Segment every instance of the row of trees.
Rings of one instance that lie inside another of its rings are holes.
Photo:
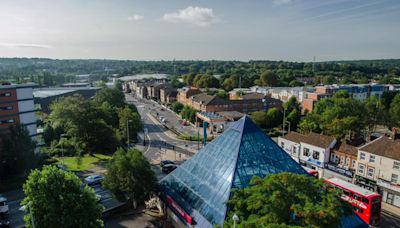
[[[0,79],[15,79],[24,80],[33,75],[40,75],[46,72],[52,75],[58,75],[63,74],[67,75],[88,74],[97,77],[97,79],[115,74],[122,76],[140,73],[156,73],[161,72],[173,75],[179,75],[192,73],[197,74],[222,75],[228,77],[236,75],[240,75],[244,78],[252,78],[252,82],[258,78],[253,78],[254,74],[257,77],[266,70],[270,70],[277,74],[281,79],[285,76],[304,77],[310,77],[319,76],[324,77],[332,75],[341,79],[353,80],[378,78],[385,75],[392,77],[396,77],[400,76],[400,59],[384,60],[350,61],[318,62],[314,64],[310,62],[296,62],[274,61],[263,60],[243,62],[239,61],[218,61],[214,60],[208,61],[142,61],[110,60],[61,60],[37,58],[0,58]]]
[[[102,218],[103,206],[99,204],[94,191],[91,187],[82,184],[81,180],[77,176],[71,172],[64,171],[54,166],[44,166],[42,170],[34,170],[29,176],[23,187],[24,192],[26,196],[22,203],[25,206],[28,213],[24,218],[27,227],[105,227]],[[140,151],[132,149],[125,151],[119,148],[114,154],[108,165],[108,170],[103,183],[106,188],[110,189],[113,194],[118,200],[125,201],[127,200],[133,203],[141,203],[154,193],[156,184],[156,178],[149,163]]]
[[[74,155],[87,152],[91,153],[109,153],[115,151],[118,146],[125,142],[135,140],[138,132],[142,128],[139,115],[134,105],[126,105],[124,99],[124,95],[118,88],[104,88],[95,95],[94,100],[85,100],[82,96],[78,95],[62,98],[50,106],[51,111],[49,115],[45,120],[44,137],[45,142],[50,148],[51,153],[61,154],[61,147],[67,155]],[[127,137],[128,127],[129,129],[129,140]],[[65,135],[67,137],[60,137]]]
[[[395,126],[400,127],[400,93],[394,96],[394,94],[385,94],[381,100],[374,96],[369,97],[366,101],[362,102],[359,101],[350,97],[347,91],[340,91],[331,98],[321,99],[315,106],[314,110],[301,120],[299,127],[300,130],[305,133],[310,132],[320,132],[340,138],[346,137],[351,138],[355,138],[360,136],[369,137],[377,125],[381,125],[389,127]]]

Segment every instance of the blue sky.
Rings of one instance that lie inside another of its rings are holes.
[[[199,1],[181,0],[0,0],[0,56],[7,57],[89,58],[126,59],[142,60],[181,59],[205,60],[210,59],[233,60],[267,59],[272,60],[311,61],[314,55],[319,60],[400,58],[400,0],[235,0],[203,0]]]

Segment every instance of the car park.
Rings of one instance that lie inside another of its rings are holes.
[[[104,176],[100,175],[93,175],[86,177],[84,180],[87,185],[94,185],[99,184],[104,180]]]
[[[174,164],[167,164],[162,167],[162,172],[168,174],[177,168],[178,167]]]
[[[162,160],[160,163],[161,168],[163,168],[165,165],[170,164],[175,164],[173,161],[169,160]]]

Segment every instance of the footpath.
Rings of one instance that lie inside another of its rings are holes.
[[[394,216],[399,217],[400,217],[400,208],[397,207],[386,203],[384,202],[383,201],[381,206],[382,210],[383,211]]]

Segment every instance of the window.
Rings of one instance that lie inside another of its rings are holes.
[[[0,97],[10,97],[11,95],[11,93],[7,92],[9,93],[2,93],[1,92]]]
[[[396,161],[394,161],[393,165],[393,169],[398,170],[400,170],[400,162]]]
[[[361,164],[359,164],[358,171],[359,174],[364,174],[365,165]]]
[[[345,165],[347,165],[347,167],[350,163],[350,158],[348,156],[346,159]]]
[[[310,157],[310,150],[308,148],[304,148],[303,151],[303,155],[308,157],[309,155]]]
[[[13,106],[2,106],[4,107],[0,107],[0,110],[12,110],[13,108]]]
[[[318,151],[313,151],[313,156],[312,156],[314,159],[319,160],[320,154]]]
[[[343,164],[344,162],[344,156],[341,156],[340,159],[340,164]]]
[[[363,197],[362,198],[362,202],[367,203],[365,204],[369,204],[369,200],[367,198]]]
[[[284,148],[284,142],[281,142],[281,148]]]
[[[367,177],[368,176],[369,177],[373,177],[374,175],[374,168],[370,167],[368,167]]]
[[[352,160],[352,167],[354,168],[356,165],[356,160]]]
[[[398,182],[398,175],[396,174],[392,174],[391,178],[391,182],[395,184]]]
[[[369,160],[369,162],[374,163],[375,161],[375,156],[374,155],[370,155]]]
[[[344,189],[343,190],[343,194],[347,196],[350,196],[350,192]]]
[[[360,160],[365,160],[365,153],[362,153],[361,151],[360,156]]]
[[[11,119],[7,120],[0,120],[0,124],[13,123],[14,123],[14,119]]]

